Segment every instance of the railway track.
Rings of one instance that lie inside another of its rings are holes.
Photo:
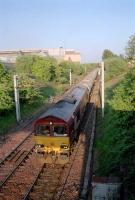
[[[86,119],[83,121],[87,121],[84,128],[83,127],[83,132],[80,136],[75,146],[71,156],[68,164],[62,166],[58,165],[54,165],[46,164],[46,165],[39,161],[35,156],[33,152],[34,144],[31,140],[31,136],[29,136],[23,141],[8,155],[0,162],[0,200],[26,200],[31,199],[35,200],[42,199],[60,200],[73,199],[78,199],[83,189],[84,185],[85,170],[88,158],[86,145],[88,145],[88,137],[90,141],[91,135],[91,130],[92,126],[90,125],[93,119],[93,114],[95,111],[95,106],[97,91],[93,89],[91,98],[91,102],[88,108],[88,113],[86,113]],[[86,134],[86,132],[90,132]]]
[[[23,196],[27,190],[27,189],[33,182],[39,171],[39,170],[43,164],[43,163],[38,162],[37,157],[36,159],[35,154],[33,151],[34,145],[30,150],[26,152],[21,156],[19,161],[14,166],[10,172],[3,180],[0,184],[0,199],[3,200],[19,200],[23,198]]]
[[[88,138],[90,143],[90,141],[91,136],[90,131],[91,131],[93,127],[90,123],[92,124],[92,121],[95,121],[95,117],[93,120],[93,116],[95,112],[95,107],[93,101],[94,99],[91,98],[92,100],[87,109],[86,117],[85,121],[87,121],[83,129],[83,133],[80,136],[72,154],[70,158],[70,162],[67,164],[63,166],[55,165],[51,165],[47,164],[42,166],[42,168],[39,172],[33,183],[28,189],[26,193],[23,198],[23,200],[27,200],[31,199],[36,200],[42,199],[46,200],[50,199],[51,200],[61,200],[78,199],[80,195],[84,185],[85,170],[87,162],[88,157],[87,152],[88,148],[86,148],[86,145],[88,145]],[[93,90],[93,95],[95,95],[95,93]]]
[[[85,143],[84,139],[85,141],[84,135],[81,135],[77,144],[72,154],[70,159],[70,163],[65,165],[58,165],[44,164],[38,174],[33,183],[29,188],[23,198],[23,200],[33,199],[35,200],[42,199],[46,200],[50,199],[52,200],[59,199],[63,199],[63,195],[65,194],[65,189],[67,192],[67,187],[72,186],[71,191],[74,193],[73,188],[74,186],[75,191],[75,195],[78,188],[78,182],[80,182],[80,176],[78,179],[78,170],[77,168],[76,174],[74,170],[79,165],[81,164],[77,162],[82,162],[84,155]],[[73,176],[74,178],[74,184],[72,185],[71,182],[71,178],[73,183]],[[79,174],[82,170],[82,168],[79,168]]]
[[[16,158],[14,155],[13,157],[10,161],[11,163],[8,162],[8,166],[4,166],[6,165],[3,166],[3,170],[1,170],[0,175],[1,175],[0,188],[1,189],[6,183],[10,178],[16,171],[19,167],[20,165],[24,165],[23,164],[28,157],[31,153],[34,147],[33,145],[32,148],[28,151],[22,151],[21,154],[16,154]],[[3,173],[4,171],[5,173],[5,174]],[[17,156],[18,155],[20,156]],[[12,161],[13,160],[15,161]],[[8,170],[7,168],[8,167]]]
[[[65,166],[54,165],[46,164],[47,165],[43,165],[42,169],[39,172],[35,180],[24,196],[23,200],[34,199],[34,200],[41,199],[47,200],[50,199],[54,199],[54,197],[57,191],[58,186],[59,187],[61,176],[62,178]]]
[[[8,153],[0,162],[0,168],[3,164],[4,165],[5,162],[12,159],[13,156],[17,154],[23,144],[27,141],[29,142],[30,139],[32,135],[32,131],[28,136],[24,137],[26,138],[22,140],[15,148],[11,150],[12,151]]]
[[[5,184],[8,179],[14,172],[17,166],[19,166],[28,156],[30,152],[31,152],[35,145],[34,144],[34,143],[31,138],[32,137],[32,133],[30,134],[14,149],[0,162],[0,188]]]

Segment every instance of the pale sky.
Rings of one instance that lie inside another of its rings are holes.
[[[125,47],[130,36],[135,33],[135,0],[0,0],[0,50],[13,49],[47,48],[57,48],[62,46],[64,48],[73,48],[81,53],[83,62],[93,62],[100,61],[104,49],[109,49],[117,54],[125,53],[124,52]]]

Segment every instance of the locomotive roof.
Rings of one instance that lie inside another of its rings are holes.
[[[49,116],[58,118],[62,119],[67,122],[68,122],[71,117],[76,109],[76,108],[78,105],[80,101],[80,100],[84,94],[86,90],[87,89],[79,86],[78,86],[74,88],[73,89],[67,96],[66,96],[61,100],[55,104],[52,108],[48,109],[40,118],[40,119],[43,118],[49,117]]]

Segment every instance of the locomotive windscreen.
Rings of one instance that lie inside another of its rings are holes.
[[[53,130],[54,136],[63,136],[67,135],[66,132],[66,130],[64,126],[60,126],[56,125],[58,126],[54,126]]]
[[[39,125],[36,130],[36,134],[39,135],[50,135],[50,126],[46,125]]]

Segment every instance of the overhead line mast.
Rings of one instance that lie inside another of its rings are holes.
[[[102,118],[104,118],[104,62],[101,62],[101,83],[102,97]]]
[[[16,113],[16,119],[18,123],[21,119],[20,112],[20,107],[19,96],[18,83],[18,75],[14,75],[13,77],[14,81],[14,93],[15,99]]]

